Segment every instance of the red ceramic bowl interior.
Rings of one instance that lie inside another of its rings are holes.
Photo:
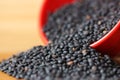
[[[120,56],[120,19],[114,27],[113,27],[111,31],[108,32],[110,33],[108,33],[103,37],[99,40],[89,46],[104,54],[107,54],[111,57]]]
[[[74,2],[76,0],[45,0],[43,4],[42,9],[40,12],[40,30],[39,28],[40,32],[39,30],[40,34],[40,38],[43,44],[43,45],[47,45],[48,44],[48,40],[44,32],[43,33],[43,28],[47,21],[49,13],[52,13],[61,7],[67,4],[70,4]]]

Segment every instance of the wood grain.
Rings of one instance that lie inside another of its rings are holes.
[[[41,43],[38,30],[38,26],[39,12],[41,8],[43,1],[44,0],[0,0],[0,61],[1,61],[8,58],[14,54],[15,54],[28,49],[36,45],[36,46],[41,44]],[[7,75],[1,72],[0,73],[0,80],[15,80],[14,78],[10,77]]]

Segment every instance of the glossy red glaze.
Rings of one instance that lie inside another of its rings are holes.
[[[45,46],[46,45],[48,44],[48,39],[47,38],[43,32],[43,27],[45,24],[47,20],[49,13],[53,13],[55,11],[59,8],[67,4],[69,4],[75,1],[76,0],[45,0],[43,4],[42,11],[40,11],[40,38]]]
[[[112,30],[99,40],[96,42],[90,45],[90,47],[91,47],[102,53],[110,55],[112,57],[114,57],[120,55],[120,19],[117,24],[114,26]]]

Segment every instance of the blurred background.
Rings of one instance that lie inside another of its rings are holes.
[[[42,4],[43,0],[0,0],[0,60],[2,60],[7,58],[12,55],[28,49],[38,45],[41,43],[39,39],[40,39],[39,34],[39,29],[38,25],[39,21],[39,14]]]

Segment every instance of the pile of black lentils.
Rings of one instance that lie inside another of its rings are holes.
[[[6,73],[19,79],[24,78],[22,79],[31,80],[120,80],[120,65],[119,65],[111,60],[108,55],[100,55],[102,54],[89,47],[90,44],[96,41],[102,37],[111,30],[112,27],[119,21],[120,17],[120,0],[80,0],[76,0],[73,4],[67,5],[63,7],[54,13],[50,15],[47,23],[44,28],[44,30],[51,43],[44,47],[42,46],[37,46],[25,52],[22,52],[18,55],[16,55],[0,63],[0,70]]]

